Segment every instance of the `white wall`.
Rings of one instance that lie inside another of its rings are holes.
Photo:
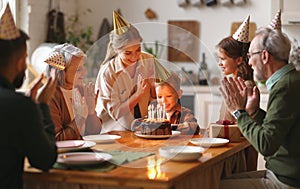
[[[45,42],[47,34],[47,14],[49,11],[49,0],[19,0],[19,4],[20,12],[19,16],[20,22],[20,26],[23,30],[29,34],[30,38],[28,52],[29,50],[29,58],[32,53],[40,44]],[[66,17],[70,15],[74,15],[77,10],[77,0],[60,0],[60,10],[65,13]],[[57,0],[53,0],[55,6],[57,6],[59,1]]]
[[[86,0],[82,1],[77,1],[81,11],[91,7],[92,13],[86,17],[82,17],[82,21],[86,26],[90,25],[94,27],[95,36],[99,29],[102,19],[106,16],[111,22],[112,18],[112,11],[120,7],[124,18],[133,24],[145,24],[146,21],[152,26],[156,26],[140,31],[145,41],[151,41],[158,40],[161,42],[167,42],[167,20],[197,20],[200,24],[200,38],[201,42],[199,56],[204,52],[208,55],[209,68],[212,72],[219,73],[216,61],[213,55],[215,51],[215,45],[224,37],[230,35],[231,22],[242,22],[249,14],[251,17],[251,21],[256,22],[258,27],[268,25],[271,19],[271,15],[270,0],[248,0],[245,6],[236,6],[226,7],[219,5],[212,7],[203,6],[199,8],[195,7],[182,8],[178,6],[176,0],[109,0]],[[150,8],[156,12],[158,16],[158,20],[149,20],[145,17],[144,13],[147,8]],[[197,66],[194,64],[177,64],[175,65],[185,66],[187,70],[197,70]],[[165,51],[161,58],[167,59],[167,52]]]
[[[60,0],[61,4],[61,11],[65,13],[66,17],[78,13],[80,16],[81,27],[93,26],[94,39],[96,39],[103,18],[108,18],[112,23],[112,11],[120,8],[125,19],[139,28],[143,37],[145,42],[152,42],[156,40],[162,43],[167,43],[167,24],[168,20],[197,20],[200,24],[200,32],[199,37],[201,41],[199,52],[199,57],[203,51],[208,55],[208,62],[209,70],[215,75],[220,75],[214,53],[216,52],[215,45],[223,38],[229,35],[232,22],[242,22],[249,14],[251,17],[251,21],[256,23],[258,27],[268,25],[273,17],[271,14],[271,0],[246,0],[246,4],[242,6],[235,6],[227,7],[219,5],[212,7],[201,6],[203,7],[194,7],[182,8],[177,5],[178,0],[86,0]],[[20,3],[22,8],[27,7],[29,14],[27,30],[31,38],[29,56],[37,46],[45,41],[47,25],[46,15],[48,11],[49,0],[23,0]],[[283,28],[283,31],[289,34],[291,38],[295,37],[300,39],[299,26],[288,26]],[[186,70],[193,70],[195,73],[199,65],[188,63],[175,63],[176,67],[185,67]],[[154,20],[150,20],[145,17],[144,13],[149,7],[158,14],[158,19]],[[167,60],[167,52],[165,48],[160,58]],[[93,12],[84,14],[89,8]],[[28,1],[28,5],[22,5],[27,2]],[[58,0],[53,1],[58,2]]]

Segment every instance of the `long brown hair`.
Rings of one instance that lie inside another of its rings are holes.
[[[242,63],[238,65],[238,76],[245,80],[249,80],[253,81],[253,71],[251,67],[250,67],[248,63],[248,59],[247,55],[250,44],[250,43],[251,42],[247,43],[240,42],[236,40],[231,36],[230,36],[223,39],[218,43],[217,48],[223,49],[224,53],[229,57],[235,59],[241,57],[242,57]]]

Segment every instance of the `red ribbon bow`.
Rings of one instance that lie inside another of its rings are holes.
[[[225,125],[232,125],[236,123],[234,121],[224,120],[219,120],[215,123]]]
[[[219,120],[215,123],[224,125],[224,138],[229,139],[229,126],[227,125],[232,125],[236,123],[234,121],[224,120]]]

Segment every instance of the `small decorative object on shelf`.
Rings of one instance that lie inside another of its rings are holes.
[[[152,9],[148,8],[145,12],[146,13],[144,13],[147,18],[152,20],[153,19],[157,19],[157,15]]]
[[[205,55],[205,53],[203,53],[202,56],[202,62],[200,64],[198,73],[199,85],[208,85],[207,78],[208,80],[208,71]]]
[[[238,6],[242,6],[242,5],[246,4],[246,0],[233,0],[234,4]]]
[[[184,8],[188,6],[189,6],[190,2],[189,4],[189,0],[177,0],[177,2],[178,6]]]
[[[204,0],[204,3],[208,6],[212,6],[217,4],[217,1],[215,0]]]
[[[290,54],[289,63],[290,63],[294,64],[297,70],[299,71],[300,69],[300,47],[298,42],[295,38],[292,44],[292,48]]]
[[[220,0],[220,4],[223,6],[231,6],[233,4],[233,0]]]

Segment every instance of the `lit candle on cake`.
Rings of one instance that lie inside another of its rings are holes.
[[[148,106],[148,118],[150,121],[151,117],[151,108],[149,104]]]
[[[163,119],[167,118],[166,117],[166,105],[167,104],[163,103]]]

